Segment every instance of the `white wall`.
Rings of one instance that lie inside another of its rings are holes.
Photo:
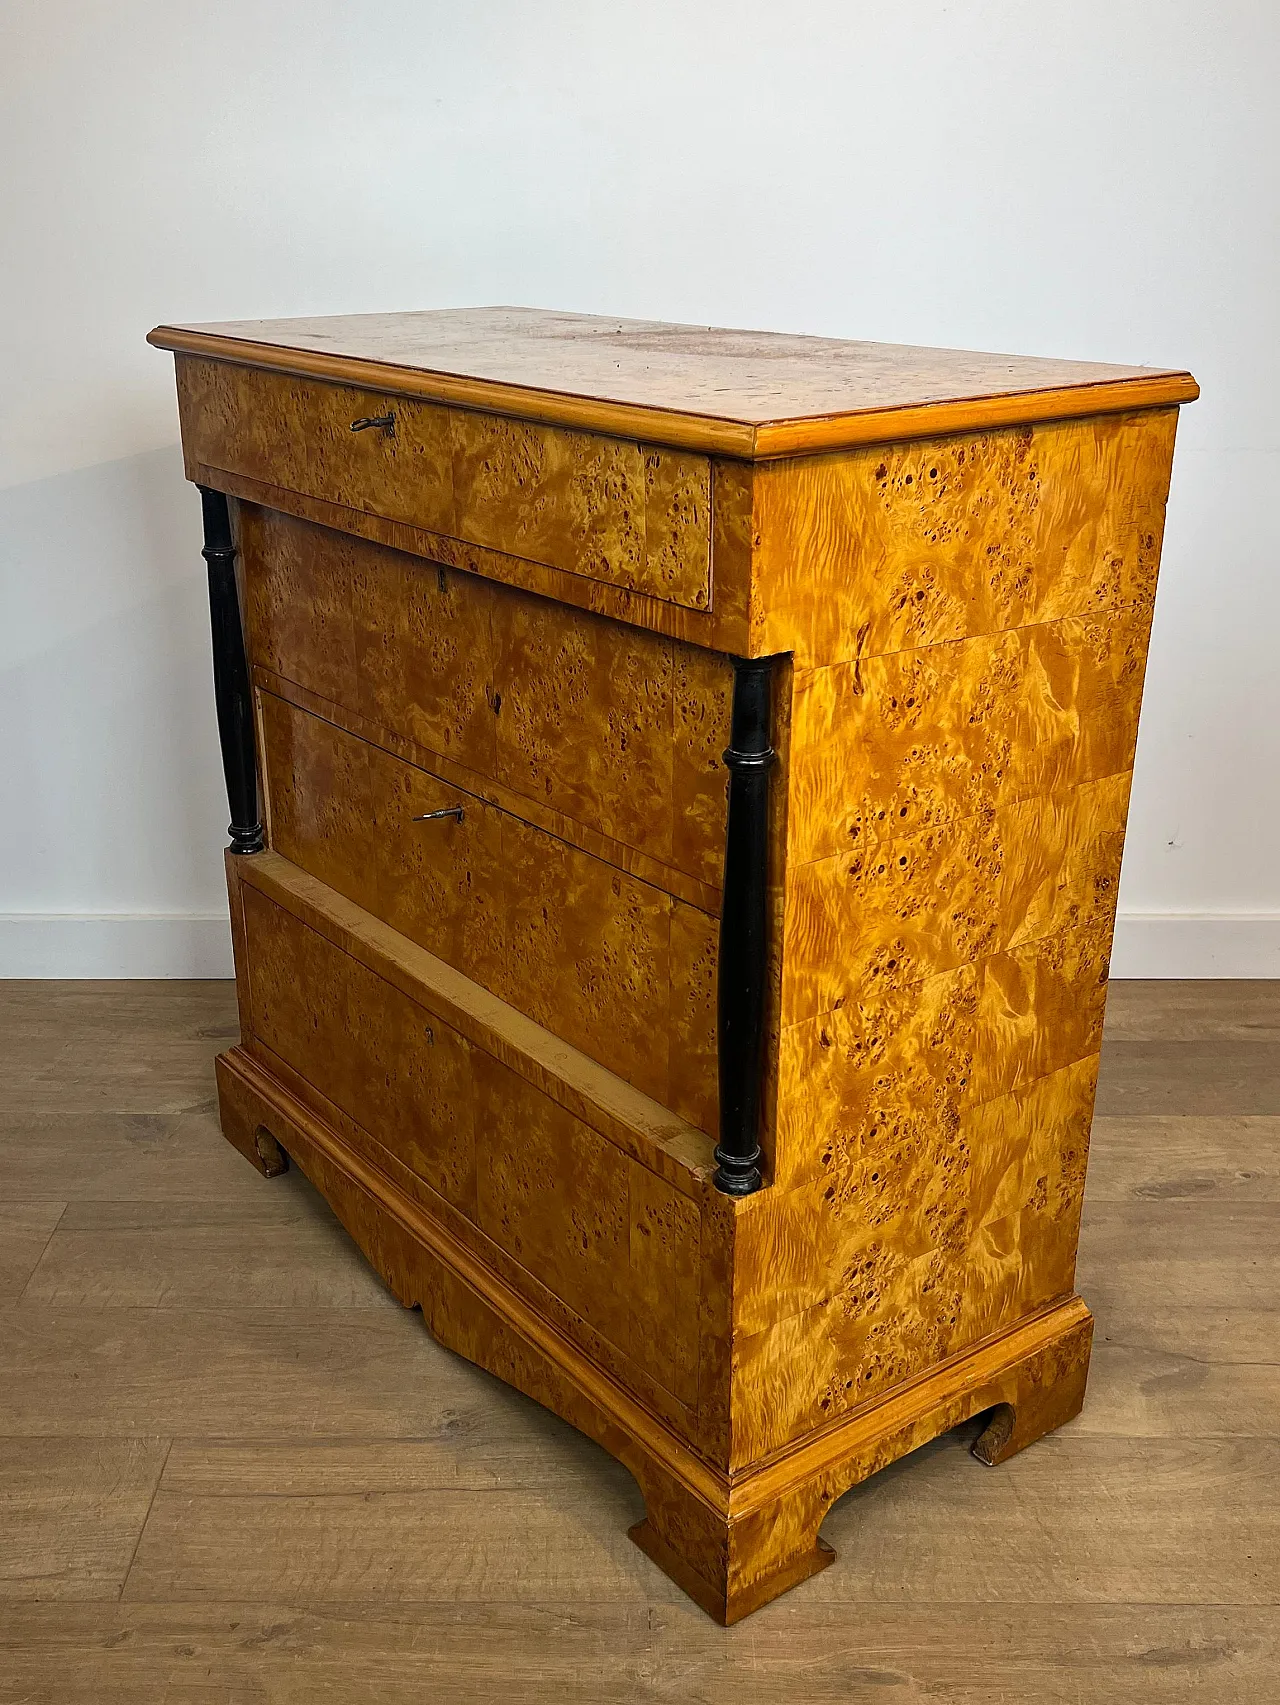
[[[196,496],[181,480],[170,360],[142,342],[153,322],[499,302],[1193,368],[1205,394],[1182,418],[1121,902],[1117,974],[1280,975],[1280,578],[1276,572],[1280,11],[1272,0],[1075,0],[1055,8],[1007,1],[772,0],[379,0],[378,5],[231,0],[8,0],[0,45],[2,245],[0,791],[8,816],[0,878],[0,975],[183,975],[227,968],[220,858],[225,814],[213,725]]]

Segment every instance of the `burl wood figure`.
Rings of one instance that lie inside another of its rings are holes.
[[[626,1464],[647,1500],[634,1540],[716,1619],[733,1623],[833,1560],[818,1531],[832,1501],[893,1459],[981,1412],[977,1457],[994,1465],[1076,1414],[1084,1397],[1092,1318],[1072,1283],[1130,777],[1178,406],[1198,393],[1187,373],[692,328],[506,308],[157,329],[150,341],[175,353],[187,476],[203,490],[219,720],[233,821],[227,861],[243,1041],[217,1061],[223,1131],[263,1174],[301,1166],[392,1290],[442,1342],[554,1410]]]

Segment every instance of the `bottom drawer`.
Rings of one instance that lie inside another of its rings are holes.
[[[251,1051],[275,1056],[463,1215],[472,1225],[647,1376],[686,1406],[697,1398],[700,1216],[697,1204],[354,957],[252,886],[244,885],[243,900]]]

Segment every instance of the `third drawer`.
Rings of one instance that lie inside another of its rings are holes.
[[[715,1005],[718,922],[713,916],[270,692],[258,693],[271,843],[278,852],[709,1134],[716,1129]],[[426,814],[459,807],[462,820]]]

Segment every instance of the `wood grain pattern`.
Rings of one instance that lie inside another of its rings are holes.
[[[1091,617],[1073,617],[797,673],[794,704],[795,752],[791,773],[792,829],[789,856],[797,864],[953,822],[991,807],[1124,772],[1132,766],[1149,622],[1135,610]]]
[[[674,1395],[689,1408],[696,1404],[698,1376],[699,1213],[679,1192],[532,1085],[252,888],[245,895],[253,997],[250,1049],[275,1073],[281,1060],[432,1192],[454,1207],[579,1318],[650,1373],[657,1369]],[[254,1131],[245,1066],[236,1067],[229,1056],[223,1076],[224,1113]],[[684,1323],[674,1345],[656,1329],[677,1317]],[[429,1195],[415,1196],[415,1207],[424,1203],[441,1212]],[[633,1265],[640,1282],[628,1282]]]
[[[688,643],[740,655],[752,650],[748,618],[750,578],[721,583],[713,566],[713,579],[717,586],[711,608],[694,610],[642,592],[594,580],[372,513],[353,510],[277,485],[220,470],[187,459],[187,478],[235,499],[352,536],[515,589],[553,600],[569,609],[583,611]],[[726,469],[733,473],[735,485],[750,484],[751,464],[719,461],[713,465],[713,489],[720,489]],[[713,501],[713,553],[720,550],[725,536]]]
[[[709,790],[704,780],[706,741],[705,727],[690,719],[688,678],[697,668],[698,653],[662,642],[654,643],[606,622],[565,621],[562,609],[544,600],[524,599],[505,605],[493,673],[502,708],[496,720],[495,778],[523,797],[535,799],[576,820],[600,823],[613,837],[710,881],[718,881],[723,857],[725,791],[721,766]],[[707,668],[722,696],[698,708],[727,741],[729,684],[725,668]]]
[[[589,1440],[431,1340],[336,1232],[330,1211],[297,1169],[268,1185],[218,1138],[209,1073],[212,1054],[235,1039],[235,995],[229,983],[42,983],[0,985],[0,1197],[12,1208],[72,1204],[67,1250],[56,1231],[48,1258],[100,1303],[0,1298],[0,1528],[0,1694],[38,1705],[152,1705],[159,1676],[174,1699],[307,1705],[326,1690],[352,1705],[417,1705],[425,1694],[487,1705],[497,1696],[624,1705],[678,1675],[711,1705],[930,1696],[1052,1705],[1129,1705],[1142,1698],[1200,1705],[1270,1705],[1274,1694],[1280,1478],[1276,1471],[1277,1120],[1196,1113],[1239,1076],[1270,1078],[1280,1009],[1280,983],[1112,984],[1103,1057],[1122,1075],[1152,1047],[1175,1049],[1173,1113],[1095,1121],[1079,1275],[1099,1321],[1085,1412],[1070,1427],[991,1474],[969,1458],[970,1423],[839,1499],[820,1529],[839,1561],[727,1639],[624,1535],[644,1507],[632,1477]],[[135,1271],[154,1287],[146,1308],[128,1301]]]
[[[530,825],[715,917],[721,906],[721,888],[693,876],[510,789],[469,768],[407,740],[378,724],[260,667],[254,671],[254,683],[262,692],[320,719],[452,787],[456,793],[471,795]]]
[[[264,766],[272,846],[301,867],[709,1133],[715,1130],[715,919],[302,710],[264,693],[260,695]],[[464,820],[417,821],[424,813],[461,806]]]
[[[259,1069],[228,1057],[265,1123],[323,1192],[398,1297],[419,1302],[434,1336],[570,1420],[621,1460],[638,1479],[646,1499],[646,1518],[631,1534],[716,1620],[732,1623],[832,1560],[816,1533],[829,1505],[841,1492],[903,1453],[974,1414],[991,1413],[976,1449],[984,1461],[1001,1461],[1073,1415],[1081,1403],[1092,1320],[1074,1297],[906,1384],[888,1402],[862,1407],[792,1451],[735,1477],[710,1467],[505,1285],[466,1248]],[[596,1201],[586,1242],[608,1230]]]
[[[126,1578],[167,1454],[167,1441],[155,1438],[80,1439],[0,1437],[0,1484],[4,1489],[5,1544],[0,1551],[0,1600],[100,1599],[118,1594]]]
[[[850,564],[848,604],[818,602],[821,576],[800,585],[810,643],[826,663],[794,671],[774,1197],[743,1222],[738,1259],[743,1265],[741,1450],[748,1461],[1071,1290],[1112,932],[1170,449],[1170,419],[1159,415],[1051,426],[772,467],[758,474],[756,517],[778,503],[764,540],[808,534],[808,562]]]
[[[637,1544],[719,1621],[735,1621],[830,1563],[818,1526],[840,1493],[967,1417],[985,1416],[974,1453],[994,1465],[1079,1411],[1093,1324],[1075,1289],[1075,1264],[1116,894],[1176,415],[1188,376],[1120,371],[497,313],[329,327],[220,328],[177,335],[188,471],[237,496],[272,852],[229,866],[246,1041],[217,1064],[225,1134],[261,1173],[301,1166],[401,1303],[419,1305],[438,1339],[556,1411],[626,1464],[645,1497]],[[732,654],[779,655],[767,885],[770,928],[762,1129],[766,1188],[735,1201],[715,1193],[706,1167],[715,1118],[715,1018]],[[348,416],[390,409],[396,435],[347,434]],[[462,821],[412,821],[456,805]]]
[[[753,526],[759,541],[752,570],[761,589],[761,613],[753,625],[753,641],[762,652],[793,651],[798,666],[833,665],[1057,620],[1152,604],[1159,560],[1177,410],[1165,409],[908,443],[896,443],[772,464],[755,472]]]
[[[272,851],[244,860],[227,855],[229,878],[241,910],[249,888],[255,889],[406,996],[517,1073],[686,1194],[701,1197],[703,1181],[713,1169],[711,1141],[676,1115],[438,958]]]
[[[174,1687],[225,1705],[257,1687],[276,1705],[306,1705],[328,1686],[354,1705],[416,1705],[425,1692],[449,1692],[464,1705],[487,1705],[496,1693],[576,1705],[621,1705],[658,1669],[697,1674],[706,1705],[768,1705],[847,1692],[850,1683],[879,1688],[890,1705],[906,1705],[912,1690],[945,1695],[962,1687],[979,1699],[1014,1691],[1025,1705],[1074,1705],[1083,1692],[1093,1705],[1129,1705],[1143,1694],[1202,1705],[1268,1705],[1277,1651],[1273,1610],[1267,1605],[1195,1601],[1136,1603],[1131,1594],[1150,1574],[1144,1566],[1110,1575],[1120,1595],[1101,1603],[1039,1600],[1033,1614],[1006,1589],[956,1603],[895,1602],[887,1593],[846,1602],[808,1591],[789,1606],[789,1616],[753,1622],[750,1641],[728,1641],[701,1618],[662,1599],[640,1607],[628,1596],[576,1605],[569,1616],[552,1600],[382,1603],[369,1596],[319,1603],[309,1574],[288,1543],[295,1529],[274,1537],[300,1588],[288,1602],[271,1590],[248,1602],[221,1594],[204,1600],[132,1599],[122,1604],[14,1605],[10,1617],[13,1685],[34,1705],[140,1705],[160,1664]],[[995,1529],[953,1499],[939,1551],[955,1559],[971,1549],[1003,1565],[1000,1584],[1022,1581],[1032,1540],[1015,1550],[987,1543]],[[440,1560],[465,1568],[465,1519],[454,1506],[440,1532]],[[1054,1557],[1082,1555],[1086,1480],[1079,1501]],[[1154,1502],[1134,1515],[1134,1527],[1156,1551],[1165,1526]],[[559,1512],[548,1509],[535,1524],[527,1502],[521,1512],[537,1534],[561,1531]],[[202,1529],[215,1524],[225,1493],[201,1505]],[[1224,1543],[1213,1581],[1231,1575],[1230,1545]],[[859,1623],[856,1668],[849,1653],[849,1624]],[[874,1580],[873,1560],[863,1554],[858,1579]],[[257,1533],[267,1528],[272,1509],[255,1511]],[[1166,1555],[1202,1555],[1193,1543]],[[218,1558],[241,1554],[227,1543]]]
[[[473,791],[496,782],[504,804],[526,799],[534,811],[551,813],[652,859],[655,876],[664,865],[709,884],[718,884],[723,856],[726,786],[719,755],[728,738],[732,667],[721,657],[489,584],[479,579],[252,506],[241,506],[239,528],[245,571],[248,642],[252,663],[473,774],[462,782]]]
[[[480,545],[699,609],[710,603],[710,464],[703,458],[620,439],[569,431],[504,417],[451,410],[454,520],[445,531]]]
[[[64,1202],[14,1203],[0,1200],[0,1301],[23,1294],[67,1206]]]
[[[369,384],[389,394],[432,398],[527,419],[602,430],[736,456],[776,456],[915,435],[1190,401],[1199,393],[1189,373],[610,318],[506,307],[155,328],[148,340],[157,346],[290,373]]]
[[[113,1202],[69,1204],[60,1232],[26,1291],[26,1301],[43,1308],[97,1312],[138,1308],[221,1308],[381,1310],[397,1306],[384,1289],[369,1287],[367,1268],[334,1217],[321,1218],[299,1202],[297,1189],[261,1190],[234,1202],[169,1201],[158,1216],[155,1203]]]
[[[777,1449],[828,1419],[893,1390],[919,1368],[932,1366],[1072,1290],[1096,1060],[1093,1056],[935,1125],[923,1109],[915,1130],[873,1133],[853,1155],[836,1140],[826,1152],[822,1174],[810,1185],[777,1193],[744,1227],[736,1250],[751,1303],[738,1318],[740,1382],[735,1445],[745,1463]]]
[[[249,942],[252,1035],[304,1075],[321,1093],[358,1121],[444,1198],[475,1214],[476,1145],[470,1044],[463,1038],[310,930],[300,926],[253,888],[244,895]]]
[[[215,361],[178,358],[178,383],[184,445],[189,462],[289,488],[352,511],[367,511],[519,558],[696,609],[710,606],[710,465],[707,458],[613,437],[464,411],[343,386],[331,386]],[[353,421],[385,417],[390,408],[395,430],[352,430]]]
[[[785,927],[789,952],[784,979],[783,1022],[790,1024],[839,1009],[849,1001],[922,982],[930,976],[1074,927],[1097,929],[1108,944],[1114,916],[1130,778],[1125,772],[1070,789],[982,810],[972,816],[797,867],[790,876]]]
[[[1169,408],[899,443],[758,465],[718,461],[712,491],[714,607],[696,611],[601,581],[573,584],[574,576],[414,526],[345,507],[188,460],[191,477],[268,505],[554,598],[559,603],[591,608],[634,626],[735,653],[759,655],[793,651],[799,667],[829,665],[1138,604],[1150,609],[1158,563],[1177,410]]]
[[[625,1338],[621,1346],[561,1297],[541,1276],[509,1251],[497,1221],[490,1228],[452,1206],[403,1161],[259,1040],[250,1040],[245,1051],[234,1051],[216,1062],[219,1093],[227,1138],[252,1160],[268,1145],[285,1160],[285,1177],[297,1180],[298,1172],[261,1119],[261,1087],[265,1081],[282,1088],[295,1112],[318,1120],[339,1136],[341,1142],[432,1220],[442,1225],[451,1238],[591,1361],[679,1433],[706,1439],[704,1409],[674,1393],[664,1363],[651,1364],[643,1321],[630,1320],[634,1355]],[[523,1081],[512,1085],[515,1100],[493,1146],[495,1164],[501,1168],[505,1142],[525,1127],[541,1130],[548,1119],[564,1132],[576,1128],[573,1119],[561,1123],[558,1108],[548,1116],[542,1097]],[[633,1287],[624,1264],[609,1271],[609,1294],[625,1294]],[[634,1171],[613,1162],[613,1176],[634,1181],[647,1166]],[[489,1061],[472,1051],[477,1084],[484,1077]],[[411,1301],[399,1291],[378,1288],[381,1300]],[[546,1276],[555,1280],[562,1256],[544,1264]],[[551,1204],[545,1217],[554,1223],[557,1211]],[[605,1310],[609,1324],[624,1318]],[[395,1283],[394,1269],[386,1274],[388,1288]],[[684,1190],[660,1184],[680,1197]],[[592,1315],[600,1312],[597,1298]]]
[[[484,1056],[476,1110],[483,1123],[487,1163],[481,1176],[478,1223],[500,1246],[691,1410],[697,1405],[699,1380],[698,1331],[701,1270],[699,1243],[701,1217],[697,1206],[545,1097],[535,1096],[512,1085],[509,1069]]]
[[[780,1144],[799,1158],[792,1176],[827,1177],[834,1207],[862,1188],[856,1177],[836,1186],[828,1177],[847,1168],[890,1170],[905,1157],[918,1164],[922,1144],[954,1145],[966,1167],[970,1158],[962,1127],[974,1108],[1097,1055],[1105,994],[1105,960],[1094,937],[1068,933],[1008,954],[998,955],[784,1030],[781,1075],[790,1093],[783,1097]]]

